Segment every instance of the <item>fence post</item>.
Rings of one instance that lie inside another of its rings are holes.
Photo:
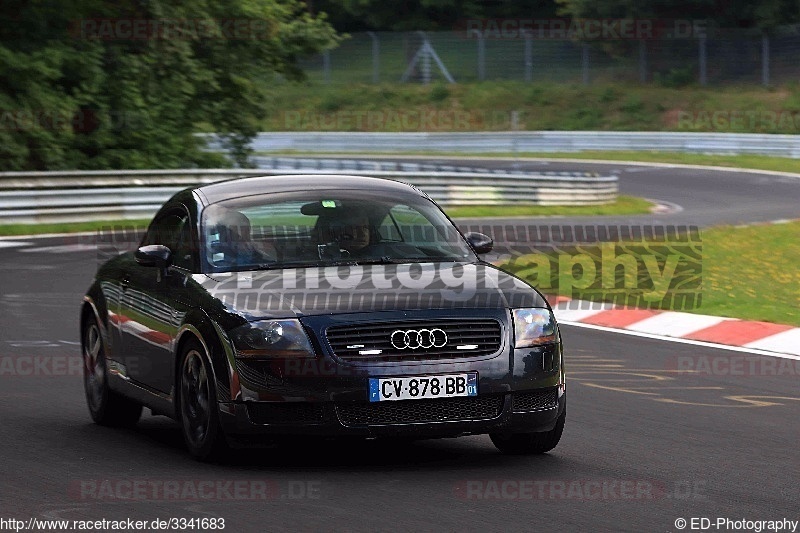
[[[431,78],[431,60],[429,47],[429,43],[426,33],[421,31],[417,31],[422,36],[423,40],[423,47],[421,72],[423,80],[423,84],[426,85],[430,84]]]
[[[372,84],[378,84],[379,82],[380,58],[379,56],[380,50],[380,45],[379,40],[375,32],[369,31],[367,33],[370,37],[372,41],[372,65],[373,69],[372,76]]]
[[[477,30],[473,30],[477,36],[477,51],[478,71],[477,73],[479,81],[485,81],[485,44],[484,39],[483,32]]]
[[[532,46],[532,35],[529,31],[524,31],[524,70],[525,82],[532,82],[533,59]]]
[[[705,36],[700,36],[698,41],[699,55],[699,84],[705,86],[707,83],[707,42]]]
[[[331,67],[330,60],[330,50],[324,50],[322,55],[323,63],[324,80],[325,84],[330,84],[330,76],[331,72],[330,71]]]
[[[582,43],[582,81],[584,85],[589,85],[589,45],[586,43]]]
[[[646,41],[642,39],[639,42],[639,73],[640,83],[645,84],[647,81],[647,68],[646,45]]]
[[[769,38],[767,34],[762,34],[762,86],[768,86],[770,82],[770,68],[769,63],[770,59],[770,55]]]

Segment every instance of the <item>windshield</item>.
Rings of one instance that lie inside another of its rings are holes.
[[[201,224],[203,239],[202,256],[209,272],[222,272],[302,266],[329,266],[345,264],[391,263],[436,261],[469,262],[478,260],[461,235],[435,204],[428,199],[410,194],[395,199],[361,190],[328,191],[268,194],[230,199],[209,206],[203,211]]]

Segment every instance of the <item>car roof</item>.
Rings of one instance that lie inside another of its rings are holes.
[[[414,186],[403,182],[382,178],[332,174],[303,174],[301,175],[276,175],[238,178],[202,186],[195,189],[205,200],[207,204],[211,204],[228,199],[263,194],[301,191],[335,189],[350,189],[393,194],[409,193],[424,197],[426,195]]]

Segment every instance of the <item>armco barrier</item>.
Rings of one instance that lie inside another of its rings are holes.
[[[394,133],[372,132],[263,132],[257,135],[250,146],[258,153],[290,151],[313,153],[359,153],[368,154],[409,152],[475,154],[497,153],[607,151],[663,151],[691,153],[734,154],[756,154],[800,158],[800,136],[788,134],[693,133],[683,132],[620,132],[598,131],[511,131],[507,132],[404,132]],[[209,135],[209,149],[216,151],[224,151],[213,135]]]
[[[134,219],[149,218],[165,200],[176,191],[191,185],[205,184],[241,176],[293,174],[358,175],[390,178],[414,184],[444,206],[494,204],[583,205],[608,203],[616,198],[618,191],[617,176],[601,176],[590,173],[560,172],[531,173],[509,172],[467,172],[378,170],[235,169],[184,169],[176,170],[14,172],[0,173],[0,224]]]

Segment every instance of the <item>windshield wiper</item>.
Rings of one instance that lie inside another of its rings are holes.
[[[447,262],[473,264],[475,261],[464,258],[423,257],[405,258],[397,258],[386,256],[381,257],[373,257],[361,258],[351,257],[332,260],[309,260],[263,263],[259,264],[247,265],[243,268],[246,270],[271,270],[287,268],[302,268],[370,265],[383,265],[417,263],[432,263]]]
[[[350,258],[346,259],[321,261],[322,260],[291,261],[267,263],[254,265],[248,265],[246,269],[259,270],[271,270],[287,268],[305,268],[337,266],[357,265],[357,260]]]
[[[467,263],[471,263],[475,262],[464,258],[425,257],[401,258],[394,258],[386,256],[379,258],[356,259],[357,264],[361,265],[374,264],[396,264],[419,263],[450,262]]]

